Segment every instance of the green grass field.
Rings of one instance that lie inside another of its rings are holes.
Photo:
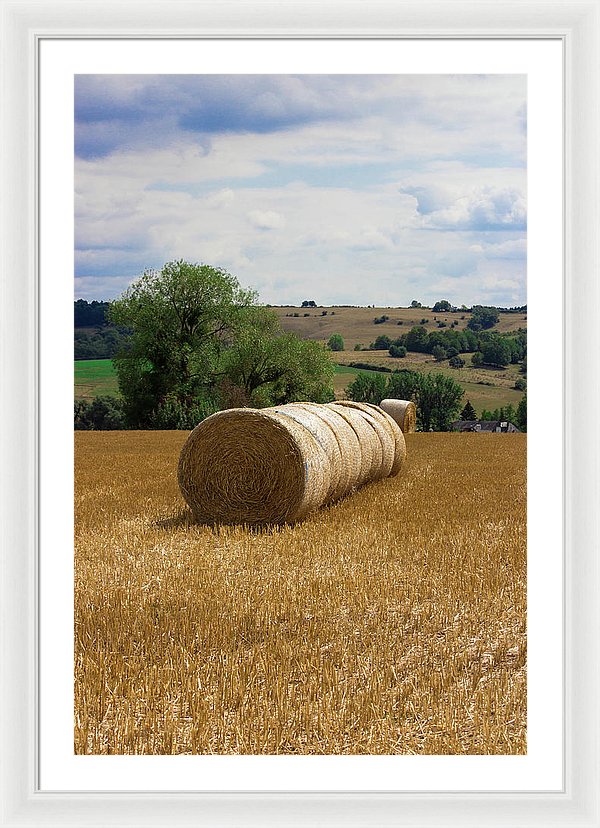
[[[84,399],[91,400],[100,395],[107,395],[120,396],[118,386],[116,373],[110,359],[100,359],[98,360],[75,360],[74,365],[74,395],[76,399]]]

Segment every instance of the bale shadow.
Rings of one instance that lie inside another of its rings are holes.
[[[196,524],[190,511],[183,509],[175,515],[168,518],[160,519],[153,522],[153,525],[161,529],[171,530],[174,529],[189,528],[198,524]]]
[[[188,530],[197,527],[205,527],[210,529],[216,534],[223,528],[233,528],[238,527],[253,535],[279,534],[281,530],[297,524],[275,524],[253,525],[229,523],[204,523],[196,520],[190,510],[182,509],[176,515],[154,521],[153,524],[156,528],[167,530]]]

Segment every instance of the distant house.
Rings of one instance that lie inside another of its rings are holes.
[[[482,420],[468,421],[461,420],[451,423],[451,430],[463,432],[474,432],[515,433],[520,431],[513,423],[506,421],[486,421]]]

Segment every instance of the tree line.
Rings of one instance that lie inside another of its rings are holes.
[[[457,330],[453,328],[428,332],[423,325],[414,326],[406,333],[394,339],[386,335],[378,336],[368,350],[386,350],[394,357],[404,357],[407,352],[428,353],[433,355],[438,361],[451,360],[465,353],[472,353],[471,361],[475,365],[487,365],[501,367],[522,362],[526,358],[527,350],[527,334],[524,328],[507,334],[486,330],[475,331],[470,329]],[[461,367],[459,364],[452,367]]]
[[[370,374],[359,372],[356,378],[345,390],[348,398],[358,402],[364,402],[379,405],[383,399],[393,398],[414,401],[417,411],[417,429],[423,431],[449,431],[453,421],[458,419],[467,420],[505,420],[513,423],[522,431],[527,431],[527,396],[523,396],[516,409],[511,404],[492,411],[483,410],[480,417],[468,400],[461,412],[461,403],[464,393],[462,386],[452,378],[440,372],[425,373],[403,369],[387,374],[378,373]]]
[[[460,408],[464,392],[462,386],[451,377],[441,373],[424,373],[408,370],[399,370],[388,375],[380,373],[370,375],[360,372],[352,383],[346,389],[347,396],[354,401],[379,405],[383,399],[392,398],[414,401],[417,409],[417,428],[423,431],[448,431]]]

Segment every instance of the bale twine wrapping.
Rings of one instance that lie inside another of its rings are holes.
[[[367,404],[358,402],[341,400],[336,404],[356,409],[361,412],[363,417],[375,432],[381,448],[381,460],[372,468],[371,479],[375,480],[384,478],[390,476],[395,458],[395,442],[385,424],[383,418],[378,416],[374,409]]]
[[[344,496],[363,483],[391,474],[399,461],[394,452],[398,446],[384,422],[384,417],[368,406],[329,404],[297,403],[265,409],[236,408],[219,412],[202,421],[191,433],[181,451],[178,470],[178,480],[183,495],[197,522],[210,523],[257,525],[293,523],[323,505]]]
[[[323,503],[330,482],[326,454],[307,429],[295,421],[267,410],[231,409],[219,412],[205,419],[192,431],[181,452],[178,469],[178,480],[182,493],[196,520],[202,523],[246,524],[251,525],[291,522],[300,519]]]
[[[414,433],[416,428],[416,409],[415,405],[412,401],[408,401],[393,399],[385,399],[380,403],[380,408],[392,417],[400,427],[403,433]]]

